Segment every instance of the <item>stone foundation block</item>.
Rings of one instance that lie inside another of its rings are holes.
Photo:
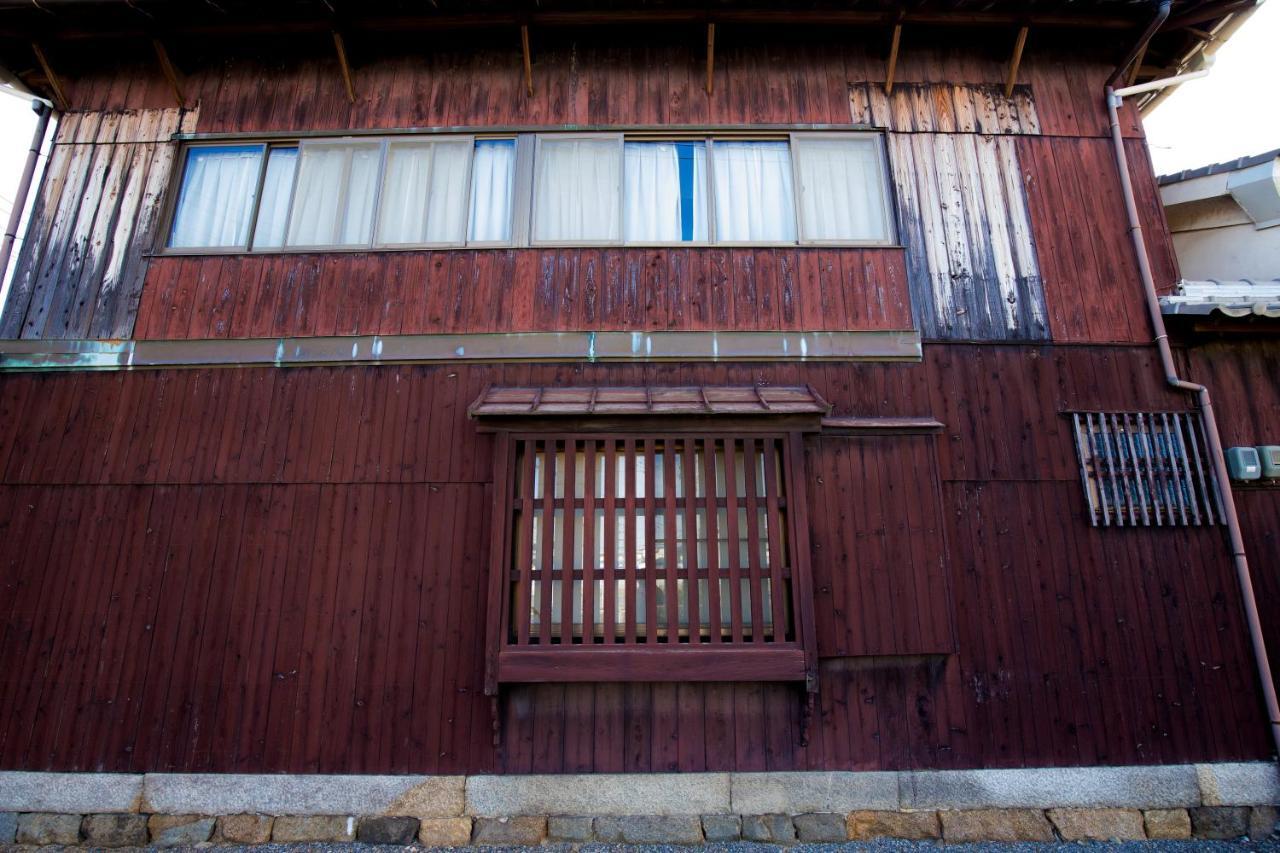
[[[1240,806],[1236,807],[1226,806],[1209,806],[1190,809],[1193,837],[1200,839],[1223,840],[1239,838],[1248,835],[1249,823],[1249,808]]]
[[[100,814],[86,816],[83,820],[81,831],[87,845],[101,847],[130,847],[147,845],[147,820],[145,816],[132,814]]]
[[[1280,828],[1280,809],[1274,806],[1257,806],[1252,808],[1250,815],[1248,832],[1250,840],[1258,841],[1267,839],[1275,835]]]
[[[744,840],[750,841],[787,843],[796,841],[795,827],[789,815],[776,814],[770,815],[744,816],[742,820],[742,836]]]
[[[347,816],[280,816],[275,819],[272,832],[272,840],[278,842],[305,842],[350,841],[354,840],[355,819]]]
[[[458,818],[425,818],[420,821],[419,836],[420,843],[426,846],[437,847],[450,847],[465,846],[470,843],[472,831],[472,820],[468,816]]]
[[[547,823],[546,817],[526,816],[504,818],[475,818],[472,840],[478,845],[496,846],[519,845],[539,845],[546,835]]]
[[[742,832],[741,818],[736,815],[702,815],[702,827],[706,842],[727,842],[740,840]]]
[[[548,818],[547,836],[549,841],[556,842],[585,842],[593,840],[593,818],[577,816],[553,816]]]
[[[1146,838],[1142,813],[1135,809],[1105,808],[1091,809],[1069,808],[1049,809],[1047,815],[1063,839],[1069,841],[1137,840]]]
[[[937,813],[932,811],[908,812],[884,811],[854,811],[846,819],[846,831],[848,839],[860,841],[888,838],[912,840],[935,840],[941,838],[941,827]]]
[[[80,815],[64,814],[30,813],[19,815],[15,836],[16,844],[47,845],[52,844],[75,845],[79,843],[82,819]]]
[[[152,815],[148,823],[152,844],[157,847],[188,846],[208,841],[212,834],[216,818],[191,815],[187,816],[177,815]]]
[[[17,814],[10,812],[0,813],[0,844],[8,844],[13,842],[15,838],[17,829]]]
[[[1147,837],[1154,840],[1174,840],[1189,839],[1191,835],[1191,824],[1189,815],[1186,809],[1155,809],[1144,812],[1144,824]]]
[[[954,843],[992,841],[1055,841],[1053,829],[1049,821],[1041,811],[1026,809],[986,809],[965,811],[943,811],[939,813],[944,841],[949,844]]]
[[[598,840],[604,842],[638,844],[697,844],[703,841],[701,818],[695,816],[627,816],[597,818],[595,822],[595,832]]]
[[[417,836],[420,828],[418,819],[411,817],[365,817],[360,819],[357,827],[356,840],[363,843],[386,845],[404,845],[411,844]]]
[[[215,841],[236,844],[264,844],[270,840],[273,822],[273,818],[267,815],[249,814],[240,814],[219,817],[216,822]]]
[[[829,813],[797,815],[793,821],[799,841],[819,843],[826,842],[843,842],[846,838],[845,816],[841,814]]]

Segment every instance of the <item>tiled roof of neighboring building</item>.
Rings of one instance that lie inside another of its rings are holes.
[[[1211,175],[1234,172],[1260,164],[1276,158],[1280,156],[1280,147],[1267,152],[1187,170],[1158,177],[1159,185],[1164,186]]]

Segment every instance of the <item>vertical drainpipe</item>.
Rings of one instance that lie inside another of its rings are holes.
[[[1171,0],[1161,0],[1157,13],[1129,54],[1106,81],[1105,94],[1115,158],[1119,173],[1130,235],[1144,289],[1146,304],[1167,384],[1174,389],[1195,395],[1203,417],[1215,481],[1222,499],[1230,548],[1249,631],[1253,653],[1276,750],[1280,754],[1280,707],[1271,670],[1229,475],[1226,467],[1222,444],[1209,391],[1206,386],[1181,379],[1172,355],[1153,277],[1129,171],[1118,111],[1128,89],[1116,89],[1115,84],[1169,16]],[[1147,91],[1153,88],[1152,84],[1143,84],[1140,88]],[[1167,84],[1177,83],[1179,79],[1163,81]]]
[[[32,138],[27,158],[14,200],[13,205],[0,248],[0,290],[7,273],[10,259],[17,232],[19,228],[46,131],[53,109],[42,100],[32,100],[32,108],[39,117]]]

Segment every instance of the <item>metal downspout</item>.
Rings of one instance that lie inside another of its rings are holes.
[[[0,289],[2,289],[7,272],[12,250],[25,208],[28,195],[51,114],[53,109],[41,100],[32,100],[32,108],[39,116],[32,138],[24,169],[14,198],[13,205],[0,248]]]
[[[1230,547],[1249,630],[1251,643],[1276,750],[1280,755],[1280,707],[1273,679],[1229,476],[1209,391],[1206,386],[1185,380],[1179,376],[1172,354],[1155,286],[1132,184],[1118,113],[1123,97],[1113,86],[1168,16],[1172,0],[1162,0],[1156,15],[1128,56],[1106,82],[1105,93],[1115,158],[1119,173],[1128,221],[1128,227],[1144,289],[1147,307],[1167,384],[1178,390],[1195,394],[1203,417],[1215,478],[1222,501]]]

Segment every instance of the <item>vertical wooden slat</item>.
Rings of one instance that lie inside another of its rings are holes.
[[[654,521],[656,468],[655,453],[655,441],[651,438],[644,441],[644,515],[645,519],[644,532],[645,559],[644,574],[645,598],[645,634],[648,643],[652,644],[657,641],[657,593],[655,559],[656,542]]]
[[[521,516],[523,523],[519,548],[519,576],[516,593],[517,644],[528,645],[530,637],[533,551],[534,504],[534,475],[537,453],[537,443],[532,440],[522,440],[519,446],[523,448],[524,460],[521,485]],[[504,573],[509,569],[504,566]]]
[[[765,623],[763,617],[763,611],[760,552],[759,548],[760,538],[757,492],[756,463],[759,454],[756,438],[746,438],[743,443],[744,465],[744,488],[747,517],[747,541],[750,593],[751,619],[751,640],[755,643],[763,643],[765,634]]]
[[[577,440],[566,436],[564,443],[563,514],[560,580],[561,584],[560,597],[561,605],[560,644],[573,645],[573,578],[577,553],[574,547],[575,490],[576,486]]]
[[[1159,421],[1157,425],[1156,416],[1152,415],[1152,434],[1154,442],[1158,430],[1163,442],[1155,442],[1157,454],[1163,446],[1160,465],[1166,479],[1169,494],[1172,504],[1169,509],[1171,522],[1180,519],[1183,525],[1189,524],[1189,519],[1183,491],[1182,470],[1176,448],[1176,442],[1170,423],[1169,413],[1159,413]]]
[[[720,600],[720,582],[718,544],[718,537],[715,452],[716,440],[710,436],[703,436],[701,440],[703,461],[705,524],[707,548],[708,603],[709,607],[710,641],[718,644],[722,639]]]
[[[1120,418],[1121,428],[1116,431],[1116,439],[1123,442],[1123,446],[1127,447],[1132,471],[1127,473],[1122,465],[1125,487],[1131,495],[1135,486],[1139,497],[1138,501],[1144,526],[1150,526],[1151,520],[1147,505],[1151,504],[1151,511],[1156,513],[1157,525],[1161,524],[1155,503],[1154,484],[1149,469],[1144,473],[1139,451],[1140,443],[1135,437],[1135,418],[1129,414],[1122,414]],[[1141,486],[1144,475],[1147,480],[1147,488],[1145,495]]]
[[[604,607],[603,618],[603,639],[606,644],[616,643],[616,589],[615,570],[616,548],[616,457],[617,441],[612,438],[605,441],[604,470],[604,563],[602,571],[604,583],[603,598]]]
[[[1108,489],[1104,474],[1105,460],[1100,459],[1098,455],[1099,442],[1102,438],[1102,426],[1094,427],[1094,414],[1086,413],[1087,435],[1090,444],[1091,476],[1096,484],[1099,497],[1103,512],[1103,526],[1111,526],[1114,511],[1113,502],[1108,499]],[[1109,453],[1109,447],[1105,451]]]
[[[783,465],[788,501],[788,521],[791,532],[791,553],[795,555],[792,567],[792,584],[796,623],[795,633],[804,651],[806,666],[806,687],[809,692],[817,692],[817,648],[814,604],[810,561],[809,521],[804,501],[798,498],[803,492],[804,445],[800,432],[793,432],[788,435]]]
[[[597,442],[594,438],[589,438],[584,445],[584,480],[583,513],[584,523],[582,549],[582,613],[582,641],[586,644],[594,644],[595,630],[594,612],[595,608],[596,550],[595,529]]]
[[[683,461],[684,483],[683,508],[684,512],[685,571],[687,586],[689,642],[695,644],[702,642],[702,628],[700,612],[700,601],[699,580],[700,568],[697,556],[696,519],[696,478],[695,471],[697,439],[687,436],[683,440]]]
[[[671,644],[679,644],[679,596],[676,551],[676,521],[677,511],[675,490],[676,476],[675,453],[676,446],[674,437],[663,440],[663,466],[664,542],[665,572],[665,596],[667,612],[667,642]]]
[[[1209,462],[1202,462],[1200,449],[1205,448],[1207,453],[1208,444],[1203,442],[1203,434],[1199,427],[1198,418],[1188,415],[1184,415],[1187,433],[1190,439],[1189,444],[1193,450],[1198,481],[1208,523],[1213,523],[1221,516],[1220,509],[1215,501],[1216,493],[1211,493],[1206,476],[1206,468]]]
[[[624,446],[625,481],[624,502],[624,531],[625,539],[624,546],[625,564],[624,587],[625,606],[624,615],[625,621],[624,642],[628,644],[636,643],[636,534],[635,530],[636,494],[636,441],[628,437]]]
[[[1110,478],[1118,523],[1123,526],[1125,522],[1124,507],[1127,503],[1132,518],[1133,512],[1131,496],[1125,488],[1117,473],[1116,467],[1119,450],[1118,445],[1115,441],[1115,428],[1113,423],[1109,425],[1107,421],[1107,414],[1099,414],[1100,432],[1107,450],[1107,468]]]
[[[542,441],[543,455],[543,480],[542,557],[540,567],[539,638],[542,645],[550,645],[551,639],[552,572],[555,558],[554,541],[554,504],[556,456],[557,442],[553,439],[546,439]]]
[[[764,443],[765,469],[764,473],[767,514],[767,531],[769,547],[768,572],[771,580],[771,591],[773,630],[773,641],[786,641],[789,616],[786,610],[784,591],[786,582],[784,574],[789,562],[781,544],[781,524],[785,523],[780,509],[777,443],[775,438],[769,438]]]
[[[741,568],[738,514],[737,480],[735,468],[737,443],[737,439],[727,439],[723,442],[724,450],[724,467],[728,564],[728,570],[730,581],[730,613],[732,624],[732,641],[739,644],[743,639],[743,613],[741,589]]]
[[[1133,416],[1137,424],[1137,431],[1133,440],[1140,451],[1145,449],[1146,474],[1151,501],[1151,512],[1155,519],[1157,526],[1162,526],[1167,522],[1172,525],[1174,521],[1171,512],[1170,495],[1165,487],[1166,483],[1163,468],[1159,465],[1154,416],[1149,420],[1143,413],[1137,413]]]
[[[515,442],[502,435],[495,445],[495,477],[493,493],[491,534],[490,553],[490,575],[486,609],[487,631],[484,692],[493,696],[497,691],[497,660],[499,647],[509,639],[503,633],[509,622],[509,614],[504,602],[508,600],[510,555],[508,545],[510,537],[505,531],[509,530],[513,502],[510,497],[512,478],[509,473],[512,464],[510,454]],[[503,524],[496,523],[496,519],[503,519]]]

